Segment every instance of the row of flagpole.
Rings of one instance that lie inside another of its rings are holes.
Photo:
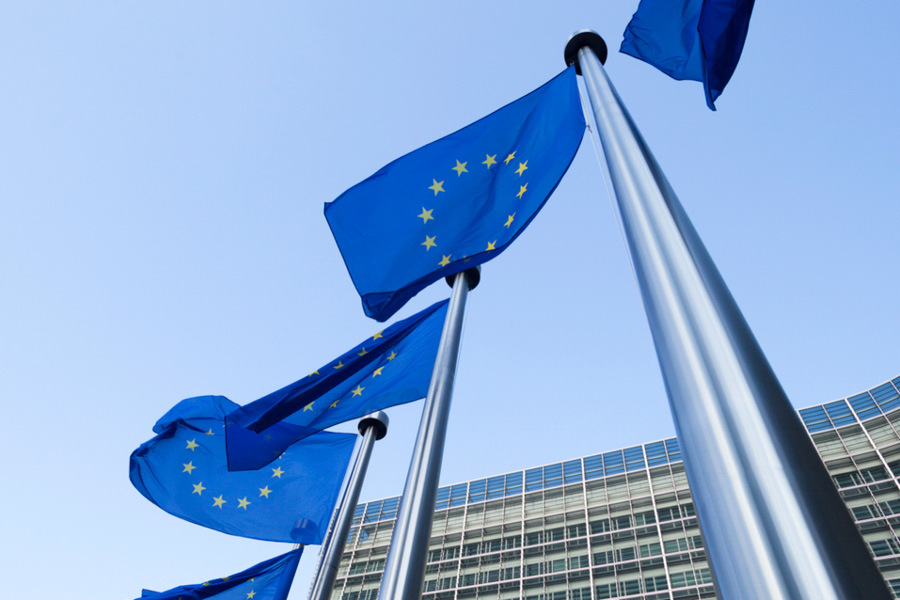
[[[602,68],[608,50],[598,34],[585,30],[573,35],[566,47],[565,58],[582,75],[618,203],[618,209],[660,363],[718,595],[725,600],[888,599],[889,593],[830,477],[720,274],[656,161]],[[478,273],[470,271],[456,275],[451,300],[378,596],[379,600],[411,600],[420,599],[467,292],[477,284]],[[310,600],[328,600],[333,577],[326,575],[337,566],[323,560]],[[347,527],[355,502],[340,508]],[[342,549],[345,534],[331,539]],[[333,556],[336,551],[326,547],[322,555]]]
[[[812,443],[702,241],[603,69],[607,46],[595,32],[585,31],[572,35],[563,55],[582,77],[615,192],[618,212],[659,360],[717,593],[723,600],[838,600],[890,598],[889,592]],[[379,590],[378,600],[417,600],[421,595],[448,420],[459,355],[467,296],[480,280],[480,267],[470,267],[464,253],[447,279],[452,286],[416,439]],[[329,600],[375,441],[386,435],[388,418],[379,411],[361,420],[353,461],[323,546],[309,600]],[[264,446],[279,435],[287,447],[313,431],[312,426],[289,424],[259,439],[258,435],[289,415],[314,409],[318,380],[301,381],[227,415],[238,415],[229,433],[269,461],[280,453]],[[374,362],[389,349],[376,333],[367,349],[344,356],[357,365],[352,368],[339,359],[328,371],[338,386],[350,380],[333,373],[381,375]],[[361,293],[368,313],[387,318],[419,290],[414,287],[393,295]],[[162,429],[207,409],[227,407],[227,398],[207,397],[186,400],[158,423]],[[538,96],[528,95],[494,114],[519,104],[552,113]],[[561,75],[537,91],[551,90],[571,104]],[[498,248],[496,239],[477,255],[476,265],[489,259]],[[138,470],[133,470],[133,481],[155,503]],[[514,179],[520,200],[532,181]],[[562,177],[571,159],[555,163],[554,176]],[[433,220],[433,209],[422,208],[423,227]],[[333,231],[340,228],[341,211],[334,208]],[[299,551],[282,559],[296,568]],[[425,235],[425,252],[435,245],[435,236]],[[443,191],[443,181],[433,180],[434,197]],[[527,158],[514,173],[520,177],[529,167]],[[457,159],[457,177],[470,171]],[[361,396],[365,387],[356,381],[353,397]],[[498,162],[488,153],[486,174]],[[150,447],[145,444],[132,458],[146,456]],[[196,467],[193,460],[183,466],[189,475]],[[501,246],[513,241],[519,230],[505,238]],[[506,231],[515,220],[515,211],[505,223]],[[250,503],[246,496],[238,501],[245,510]],[[514,147],[505,161],[506,165],[517,155]],[[193,484],[199,498],[206,487]],[[214,505],[220,509],[225,501],[221,494]],[[189,439],[187,451],[201,446]],[[452,253],[438,264],[446,268]],[[268,499],[269,485],[259,491]],[[396,345],[408,338],[398,334]]]

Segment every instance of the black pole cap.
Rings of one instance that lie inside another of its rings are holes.
[[[467,287],[469,291],[473,290],[479,283],[481,278],[481,265],[466,270],[462,272],[466,278]],[[445,277],[446,282],[452,289],[457,274],[455,274]]]
[[[360,435],[364,435],[369,428],[374,428],[376,440],[380,440],[386,436],[389,423],[389,419],[386,413],[382,411],[377,411],[363,417],[358,424],[358,430]]]
[[[580,49],[586,47],[594,52],[601,64],[605,64],[608,56],[608,51],[606,43],[601,36],[592,30],[581,30],[571,35],[565,47],[564,54],[566,65],[575,65],[577,74],[581,75],[581,71],[578,61],[578,53]]]

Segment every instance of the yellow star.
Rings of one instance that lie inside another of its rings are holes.
[[[188,472],[186,473],[191,474],[193,469],[197,468],[192,464],[192,461],[186,464],[183,464],[184,467],[183,472]]]
[[[211,428],[206,433],[206,435],[215,435]]]
[[[440,192],[446,192],[443,188],[444,181],[439,182],[435,179],[433,179],[433,185],[427,188],[434,191],[435,196]]]
[[[188,441],[187,444],[186,449],[193,451],[198,447],[199,447],[195,440],[196,438],[195,439]]]
[[[337,369],[339,369],[343,367],[344,366],[342,362],[342,361],[339,360],[339,363],[332,368]]]
[[[383,366],[381,366],[374,370],[373,373],[372,377],[382,375]]]
[[[488,242],[487,246],[486,251],[496,250],[495,243],[496,245],[496,240],[492,242]]]
[[[516,171],[517,174],[521,177],[524,172],[524,171],[528,169],[527,163],[527,159],[524,163],[519,163],[519,167]]]
[[[504,160],[504,164],[508,165],[511,160],[516,157],[515,156],[516,152],[514,151],[508,155],[508,157]]]
[[[375,340],[383,337],[383,331],[382,331],[375,334],[372,339]]]
[[[397,357],[397,356],[396,352],[392,351],[390,355],[387,358],[388,361],[392,361],[393,359]]]
[[[224,500],[222,495],[220,493],[220,496],[216,497],[213,498],[214,502],[214,507],[217,507],[221,509],[222,507],[227,501]]]
[[[230,576],[225,576],[221,578],[223,581],[227,581],[230,580]]]
[[[202,491],[206,489],[206,488],[202,486],[202,481],[197,484],[192,484],[194,489],[192,493],[192,494],[195,493],[201,496],[202,496]]]
[[[338,404],[339,400],[335,400],[329,407],[329,409],[331,409],[336,408],[337,404]]]
[[[435,240],[437,236],[427,236],[426,234],[426,238],[425,240],[421,245],[427,246],[426,247],[426,251],[431,249],[429,248],[436,246]]]
[[[467,162],[462,162],[462,163],[458,160],[456,160],[456,166],[451,169],[455,170],[460,177],[463,172],[468,172],[466,168]]]
[[[361,351],[356,354],[359,356],[363,356],[369,352],[363,347]]]
[[[356,389],[352,390],[352,395],[353,397],[358,396],[360,396],[365,388],[364,388],[360,385],[358,385]]]
[[[527,186],[528,184],[527,183],[521,186],[520,185],[520,190],[517,195],[517,197],[521,199],[526,191],[527,190]]]
[[[314,375],[318,375],[320,374],[318,370],[316,370],[312,372],[307,376],[310,377]]]
[[[265,488],[259,488],[260,493],[260,497],[264,497],[268,498],[268,497],[272,490],[270,490],[268,486],[263,487]]]
[[[272,469],[273,473],[272,477],[276,477],[281,478],[281,475],[285,472],[279,467],[275,467],[277,468]]]
[[[507,220],[504,226],[508,229],[511,225],[513,223],[514,219],[516,213],[512,213],[514,214],[509,215]]]
[[[427,210],[422,206],[422,213],[416,217],[423,219],[423,224],[427,223],[430,220],[434,220],[434,217],[432,215],[434,209]]]
[[[443,266],[447,266],[450,262],[450,257],[453,255],[443,255],[442,259],[438,264],[443,267]]]
[[[238,499],[239,504],[239,508],[243,508],[245,511],[251,502],[247,501],[246,496],[244,498],[240,499]]]
[[[206,586],[210,585],[210,582],[205,582],[201,585]]]
[[[255,595],[255,591],[253,590],[251,590],[251,591],[247,593],[247,596],[248,600],[252,600],[253,599]]]
[[[312,403],[311,401],[308,405],[304,406],[303,411],[304,412],[313,410],[314,400]]]
[[[489,170],[491,166],[492,166],[497,163],[496,158],[497,154],[491,155],[487,155],[486,153],[486,160],[481,163],[487,166],[485,167]]]

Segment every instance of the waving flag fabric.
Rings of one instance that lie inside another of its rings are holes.
[[[626,29],[620,51],[645,61],[676,80],[693,80],[703,82],[709,109],[715,110],[714,102],[719,97],[736,69],[746,38],[754,0],[641,0],[637,10]]]
[[[570,68],[540,88],[464,128],[393,161],[325,206],[325,214],[368,316],[384,322],[421,289],[446,276],[460,272],[496,257],[516,238],[540,210],[568,168],[580,144],[586,126],[579,99],[574,68]]]
[[[135,488],[149,500],[171,514],[191,522],[234,535],[271,541],[310,544],[321,543],[333,510],[357,435],[322,432],[288,448],[269,466],[256,471],[232,472],[227,471],[224,428],[226,415],[238,406],[222,396],[206,396],[183,400],[161,418],[152,429],[158,434],[132,453],[130,463],[130,479]]]
[[[258,400],[243,406],[228,415],[226,433],[229,468],[233,470],[254,469],[269,463],[291,444],[315,432],[387,407],[418,400],[426,395],[439,343],[448,301],[444,300],[368,338],[354,348],[304,378]]]
[[[155,592],[144,589],[140,600],[286,600],[302,551],[302,547],[282,555],[265,561],[237,574],[196,584],[177,587],[164,592]]]

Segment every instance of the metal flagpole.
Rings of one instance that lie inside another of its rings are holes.
[[[417,600],[421,597],[428,544],[431,530],[450,405],[459,351],[467,292],[474,289],[480,280],[480,267],[453,275],[452,292],[414,449],[393,532],[392,539],[378,596],[378,600]]]
[[[723,600],[815,600],[886,599],[891,597],[822,462],[727,287],[660,168],[605,73],[606,45],[597,33],[582,30],[571,37],[565,49],[565,59],[582,73],[616,195],[619,212],[657,353],[717,591]]]
[[[309,600],[329,600],[345,544],[365,477],[374,442],[385,437],[389,422],[388,416],[383,411],[378,411],[362,418],[357,425],[362,439],[353,464],[348,481],[338,505],[334,524],[323,543],[322,556],[311,590]]]

